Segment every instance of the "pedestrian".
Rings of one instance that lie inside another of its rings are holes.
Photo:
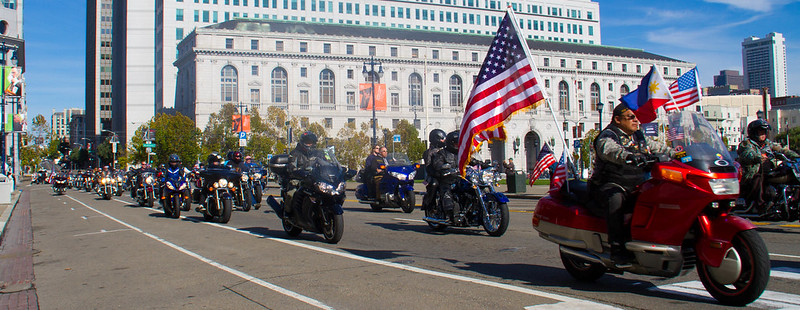
[[[513,158],[509,158],[508,160],[503,162],[503,166],[505,174],[506,174],[506,178],[509,179],[514,175],[515,171],[515,166],[513,160]]]

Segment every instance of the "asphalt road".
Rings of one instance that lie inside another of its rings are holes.
[[[319,235],[303,233],[297,238],[287,238],[276,216],[266,207],[248,212],[235,211],[229,224],[221,225],[202,222],[202,216],[194,211],[184,212],[182,219],[164,218],[161,210],[137,207],[126,194],[110,201],[100,200],[93,194],[71,190],[64,196],[53,196],[48,186],[31,186],[31,202],[34,238],[34,267],[38,297],[42,309],[93,309],[120,308],[311,309],[315,308],[360,309],[595,309],[606,307],[651,309],[723,309],[703,289],[694,271],[684,276],[668,279],[630,275],[607,275],[590,284],[576,282],[563,270],[556,246],[538,237],[530,222],[535,200],[515,199],[511,201],[511,224],[503,237],[491,237],[478,228],[467,229],[453,228],[440,232],[430,231],[418,209],[409,215],[396,210],[370,211],[368,206],[349,200],[345,203],[345,235],[337,245],[326,244]],[[778,223],[758,226],[771,254],[773,270],[767,292],[749,307],[761,309],[800,308],[800,264],[800,227]]]

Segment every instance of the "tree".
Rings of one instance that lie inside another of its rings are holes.
[[[586,132],[585,136],[582,140],[582,144],[580,150],[580,157],[584,167],[592,167],[593,155],[594,150],[593,143],[594,139],[596,138],[599,133],[599,131],[595,129],[592,129]]]
[[[46,141],[50,139],[51,129],[47,122],[46,118],[43,115],[39,114],[34,117],[32,124],[32,139],[34,144],[41,145],[45,145]]]
[[[371,127],[366,123],[362,123],[360,131],[356,129],[355,125],[351,123],[347,125],[338,132],[336,139],[333,139],[332,145],[334,145],[337,154],[337,158],[342,165],[350,168],[351,169],[357,169],[362,167],[364,160],[371,150],[370,141],[371,143],[371,138],[366,135],[367,129]]]
[[[151,159],[155,165],[166,163],[170,154],[178,154],[183,161],[187,164],[194,162],[200,152],[200,148],[198,144],[198,139],[201,133],[195,126],[193,121],[187,117],[179,113],[172,115],[160,113],[145,124],[139,127],[132,138],[131,144],[129,150],[133,160],[138,161],[142,161],[147,159],[147,155],[146,150],[143,146],[143,133],[148,129],[155,130],[155,157]]]
[[[392,152],[403,153],[407,155],[411,161],[421,161],[423,153],[426,149],[425,145],[419,137],[419,132],[411,123],[406,120],[401,120],[394,130],[388,132],[390,136],[384,137],[387,142],[386,147]],[[391,138],[395,135],[400,135],[401,139],[401,143],[393,143]]]
[[[789,148],[796,152],[800,151],[800,127],[796,127],[788,130],[779,134],[775,137],[775,142],[780,143],[785,146],[787,141],[786,138],[788,134],[789,137]]]

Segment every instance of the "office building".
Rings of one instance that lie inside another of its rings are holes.
[[[735,89],[744,89],[744,80],[743,76],[739,74],[739,71],[735,70],[721,70],[719,75],[715,75],[713,78],[714,82],[714,86],[718,86],[717,87],[730,85],[731,86],[735,86]]]
[[[111,122],[112,116],[112,33],[113,26],[112,17],[112,0],[88,0],[87,7],[87,22],[86,59],[86,84],[85,106],[87,125],[86,131],[92,136],[100,135],[103,130],[112,130]]]
[[[742,43],[742,55],[743,63],[745,88],[769,88],[768,92],[771,97],[779,97],[786,96],[788,91],[787,78],[785,40],[781,33],[774,32],[769,34],[764,38],[752,37],[746,38]]]
[[[218,112],[224,103],[241,103],[248,107],[257,107],[263,112],[270,106],[280,107],[303,123],[318,122],[334,137],[344,126],[370,123],[373,112],[361,104],[360,85],[367,82],[362,74],[365,62],[373,58],[380,63],[385,75],[379,80],[386,88],[386,109],[376,112],[378,126],[393,129],[400,120],[407,120],[419,129],[421,139],[427,139],[427,133],[436,128],[451,132],[460,126],[464,104],[492,40],[490,36],[354,25],[330,25],[306,22],[249,20],[238,19],[198,29],[191,33],[178,45],[176,110],[195,120],[198,128],[204,128],[211,113]],[[693,64],[635,49],[550,41],[530,40],[529,44],[534,61],[542,75],[544,85],[563,124],[555,125],[546,106],[515,115],[506,127],[509,139],[500,147],[491,147],[491,159],[499,161],[514,156],[520,168],[533,167],[542,144],[546,142],[559,154],[563,148],[559,131],[565,134],[566,143],[570,145],[590,129],[598,129],[610,120],[612,110],[621,96],[636,88],[653,63],[669,82],[692,68]],[[605,105],[601,125],[597,109],[599,102]],[[520,154],[513,152],[511,143],[520,140]]]
[[[84,110],[79,108],[68,108],[58,112],[53,111],[51,119],[52,129],[52,133],[53,139],[61,139],[65,137],[70,137],[70,123],[72,120],[74,115],[85,115]],[[79,142],[77,141],[71,141],[74,142]],[[88,123],[87,126],[88,129]]]

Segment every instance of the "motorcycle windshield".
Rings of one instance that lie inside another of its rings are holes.
[[[389,153],[386,158],[389,167],[405,166],[412,165],[412,164],[407,155],[402,153]]]
[[[312,154],[310,161],[313,168],[312,176],[318,181],[322,181],[331,184],[337,184],[343,180],[342,170],[335,155],[335,150],[333,146],[324,149],[318,150]]]
[[[720,173],[725,172],[736,172],[736,168],[733,165],[734,162],[730,155],[726,146],[712,125],[700,113],[689,111],[682,111],[669,114],[668,119],[669,127],[667,131],[667,138],[676,152],[676,156],[681,162],[698,169],[708,172]]]

